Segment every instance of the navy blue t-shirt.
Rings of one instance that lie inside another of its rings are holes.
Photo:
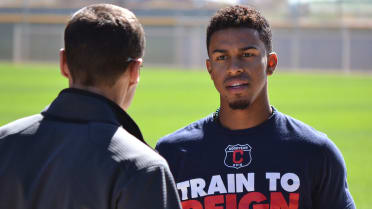
[[[210,115],[160,139],[156,147],[159,152],[168,162],[175,179],[182,203],[183,209],[301,209],[355,209],[355,205],[347,187],[345,163],[340,152],[332,141],[324,134],[299,121],[279,112],[274,109],[273,115],[265,122],[253,128],[242,130],[230,130],[223,127]]]

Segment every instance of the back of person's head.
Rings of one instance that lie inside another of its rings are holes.
[[[133,13],[126,9],[110,4],[96,4],[83,8],[74,14],[69,21],[66,27],[64,36],[65,38],[65,51],[67,63],[73,82],[86,86],[95,86],[99,85],[110,86],[114,85],[118,77],[125,72],[131,60],[143,57],[145,41],[143,28]]]
[[[272,52],[272,35],[270,26],[268,22],[262,14],[256,9],[249,6],[245,6],[237,5],[228,7],[218,10],[216,14],[212,17],[207,28],[207,49],[209,52],[209,48],[211,37],[215,32],[226,29],[233,28],[250,28],[256,30],[259,34],[260,39],[262,40],[265,45],[266,49],[268,53]]]

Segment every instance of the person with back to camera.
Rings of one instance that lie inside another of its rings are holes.
[[[182,203],[183,209],[209,209],[214,208],[241,209],[355,209],[355,205],[347,185],[345,164],[342,155],[333,142],[326,135],[299,121],[280,112],[270,105],[268,97],[268,76],[272,75],[277,65],[277,55],[272,49],[272,38],[270,26],[267,21],[256,9],[246,6],[232,6],[220,10],[212,18],[207,29],[207,48],[209,57],[206,61],[207,69],[220,96],[220,108],[214,113],[175,132],[160,139],[157,144],[156,149],[168,162],[175,179]]]
[[[15,209],[47,208],[60,209],[102,209],[106,208],[141,209],[180,209],[181,207],[173,179],[166,161],[146,144],[138,127],[126,112],[133,97],[138,82],[145,42],[143,28],[133,13],[126,9],[108,4],[95,4],[81,9],[72,16],[65,29],[65,48],[60,51],[60,66],[62,74],[69,79],[69,88],[63,89],[53,103],[39,114],[24,118],[0,127],[0,208]]]

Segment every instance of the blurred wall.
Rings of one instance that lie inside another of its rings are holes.
[[[279,69],[309,70],[319,69],[323,70],[362,71],[372,71],[372,27],[367,25],[339,24],[311,24],[299,22],[291,23],[280,21],[272,21],[273,33],[273,42],[274,50],[279,54]],[[144,60],[146,65],[153,66],[167,66],[181,68],[204,68],[206,56],[205,32],[209,17],[213,14],[215,10],[191,10],[178,15],[176,11],[134,10],[144,26],[147,40],[147,46]],[[33,10],[26,10],[6,9],[0,9],[0,60],[19,62],[37,61],[46,62],[58,62],[58,50],[63,46],[63,33],[67,17],[76,10],[69,9],[54,11],[37,9]]]

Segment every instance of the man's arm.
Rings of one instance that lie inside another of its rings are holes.
[[[168,166],[161,165],[157,165],[142,169],[135,174],[124,186],[116,202],[116,208],[121,209],[181,209],[180,201],[178,195],[176,187],[174,182],[173,177],[170,172]]]

